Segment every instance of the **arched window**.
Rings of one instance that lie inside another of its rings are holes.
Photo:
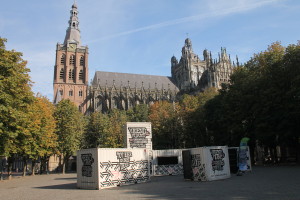
[[[74,65],[75,63],[75,57],[76,56],[72,55],[70,57],[70,65]]]
[[[63,91],[62,88],[59,92],[61,96],[63,95]]]
[[[75,27],[75,22],[73,22],[73,27]]]
[[[73,90],[70,90],[69,92],[69,96],[73,96]]]
[[[70,69],[69,72],[69,80],[74,80],[75,74],[75,70],[74,69]]]
[[[83,96],[83,92],[81,91],[79,91],[79,96],[82,97]]]
[[[61,64],[65,64],[65,54],[62,54],[61,59]]]
[[[61,68],[60,73],[60,79],[63,79],[64,75],[64,68]]]
[[[72,79],[72,70],[70,68],[69,73],[69,80]]]
[[[72,69],[72,75],[71,73],[72,76],[73,81],[75,77],[75,71],[76,70]]]
[[[84,66],[84,58],[85,57],[81,56],[80,61],[80,66]]]
[[[79,80],[83,80],[83,70],[80,70],[79,75]]]

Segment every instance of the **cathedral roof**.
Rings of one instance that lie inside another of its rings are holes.
[[[116,88],[118,88],[122,85],[125,87],[129,85],[131,89],[132,88],[136,88],[134,87],[140,88],[144,87],[146,89],[157,89],[155,88],[160,89],[164,88],[165,89],[178,90],[171,77],[164,76],[150,75],[137,74],[123,73],[111,72],[97,71],[92,82],[92,86],[97,87],[98,83],[102,87],[113,87],[114,84]]]

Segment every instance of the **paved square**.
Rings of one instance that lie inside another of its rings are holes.
[[[105,199],[109,200],[114,199],[122,200],[141,199],[159,199],[163,200],[176,199],[183,199],[190,200],[203,199],[208,200],[212,199],[223,200],[255,200],[259,199],[268,200],[300,200],[300,166],[281,166],[279,167],[254,167],[252,173],[245,174],[244,176],[237,176],[233,175],[230,179],[208,182],[198,182],[184,181],[182,176],[153,177],[150,182],[139,184],[101,190],[84,190],[76,188],[76,174],[71,174],[61,175],[57,174],[49,175],[38,175],[33,177],[17,178],[10,181],[0,181],[0,191],[1,199],[10,200],[53,200],[68,199],[77,200],[82,199],[86,200],[91,199]]]

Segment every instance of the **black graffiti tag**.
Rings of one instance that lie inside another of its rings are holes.
[[[146,144],[148,143],[148,139],[146,137],[150,135],[150,132],[146,130],[148,129],[144,127],[128,127],[128,130],[131,136],[131,138],[129,138],[130,147],[132,148],[136,147],[141,148],[146,148]]]
[[[200,154],[193,154],[195,155],[191,155],[192,165],[192,167],[199,167],[201,164],[201,158]]]
[[[94,158],[93,160],[92,154],[88,153],[90,154],[83,154],[81,155],[81,159],[83,164],[82,169],[82,176],[91,177],[92,177],[92,165],[94,162]]]
[[[128,151],[123,151],[125,152],[116,152],[117,160],[118,158],[119,162],[120,170],[126,169],[126,168],[130,166],[130,157],[132,157],[132,152]]]
[[[225,158],[225,154],[222,149],[210,149],[210,152],[213,160],[212,161],[212,167],[213,171],[223,171],[225,165],[225,161],[223,159]]]

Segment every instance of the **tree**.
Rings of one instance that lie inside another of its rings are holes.
[[[35,99],[30,105],[28,111],[28,122],[26,126],[23,133],[18,135],[17,139],[19,147],[18,155],[23,157],[24,164],[23,177],[26,173],[27,163],[28,158],[32,160],[32,175],[36,174],[34,168],[35,166],[35,162],[39,159],[43,160],[43,165],[45,165],[50,156],[56,152],[57,142],[57,136],[55,132],[55,120],[53,116],[54,111],[54,107],[52,103],[45,97],[38,95]]]
[[[128,120],[132,122],[147,122],[148,120],[149,110],[148,105],[144,104],[139,104],[137,105],[131,109],[127,111]]]
[[[218,145],[238,145],[239,139],[246,136],[251,138],[249,145],[254,149],[255,141],[269,149],[273,160],[277,160],[276,151],[277,146],[287,147],[286,146],[299,148],[299,113],[299,102],[300,58],[300,45],[289,45],[286,49],[277,42],[270,45],[266,51],[254,55],[244,66],[236,68],[231,77],[231,83],[223,85],[219,95],[206,103],[205,108],[205,117],[208,130],[214,138],[214,143]]]
[[[170,103],[166,101],[162,101],[160,102],[155,102],[150,108],[149,119],[152,124],[152,128],[153,146],[154,149],[172,149],[179,148],[183,145],[182,137],[182,133],[180,125],[181,125],[180,120],[178,117],[177,112],[179,110],[178,105],[174,103]]]
[[[193,147],[209,145],[209,140],[207,130],[205,125],[205,121],[203,108],[206,102],[211,99],[218,93],[215,88],[210,88],[194,96],[190,95],[185,95],[180,102],[180,112],[179,114],[181,117],[183,125],[183,135],[185,143],[185,147]]]
[[[31,83],[30,78],[28,74],[29,70],[26,66],[27,62],[22,59],[22,53],[11,50],[6,50],[5,45],[6,39],[0,38],[0,107],[0,155],[8,156],[9,170],[8,169],[10,176],[11,166],[14,157],[19,151],[19,146],[17,138],[23,134],[27,134],[26,126],[28,123],[28,107],[32,102],[34,98],[31,89]]]
[[[106,147],[113,148],[117,148],[124,147],[124,130],[123,128],[127,120],[126,112],[121,110],[113,109],[108,113],[109,121],[110,122],[109,125],[108,132],[106,135],[106,141],[104,142],[104,146]]]
[[[84,135],[84,147],[89,148],[117,148],[124,147],[124,130],[123,128],[127,120],[126,112],[121,110],[113,109],[109,113],[105,114],[98,112],[92,114],[88,118],[88,125],[86,131]]]
[[[85,120],[83,116],[79,111],[75,105],[69,100],[61,100],[57,105],[54,114],[56,121],[56,132],[58,136],[58,148],[59,152],[62,156],[62,172],[65,173],[66,169],[66,165],[70,157],[75,154],[76,150],[79,150],[81,146],[81,142],[83,138],[83,135],[85,127]]]
[[[105,143],[106,143],[107,134],[109,133],[110,122],[109,118],[107,114],[103,114],[100,112],[94,112],[89,116],[87,117],[87,121],[88,121],[86,130],[84,136],[84,148],[103,148]]]

